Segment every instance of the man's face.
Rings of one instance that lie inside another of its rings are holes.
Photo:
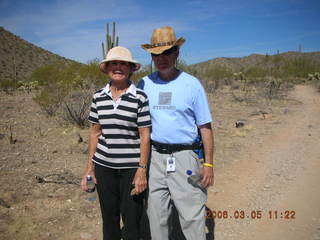
[[[152,58],[155,64],[155,65],[160,72],[163,71],[165,71],[175,67],[175,63],[177,58],[179,54],[179,49],[176,47],[174,47],[167,50],[160,54],[152,54]]]

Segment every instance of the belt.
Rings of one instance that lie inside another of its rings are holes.
[[[200,149],[201,147],[200,145],[196,143],[190,144],[169,144],[157,142],[152,140],[151,143],[154,147],[157,152],[165,154],[171,154],[175,152],[186,150],[193,150]]]

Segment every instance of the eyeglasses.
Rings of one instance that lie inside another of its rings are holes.
[[[176,45],[175,47],[173,47],[165,51],[160,54],[156,54],[152,53],[151,54],[153,57],[157,57],[162,55],[167,56],[171,55],[171,54],[177,50],[177,49]]]

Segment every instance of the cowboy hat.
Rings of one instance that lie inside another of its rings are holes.
[[[179,46],[180,47],[185,41],[186,40],[182,37],[176,40],[176,36],[174,31],[173,28],[172,28],[168,26],[164,26],[156,29],[153,31],[151,39],[151,44],[142,44],[141,47],[145,50],[151,53],[156,54],[160,54],[166,50],[167,50],[175,46]]]
[[[128,49],[124,47],[118,46],[109,50],[105,59],[101,61],[99,67],[102,72],[107,73],[107,63],[111,61],[122,61],[132,63],[135,65],[134,71],[137,71],[141,66],[141,64],[137,61],[132,58],[132,55],[129,49]]]

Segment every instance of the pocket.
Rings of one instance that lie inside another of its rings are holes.
[[[190,158],[190,165],[191,169],[189,169],[196,173],[200,173],[199,172],[201,166],[201,162],[199,161],[198,154],[196,153],[192,150],[188,150]]]

